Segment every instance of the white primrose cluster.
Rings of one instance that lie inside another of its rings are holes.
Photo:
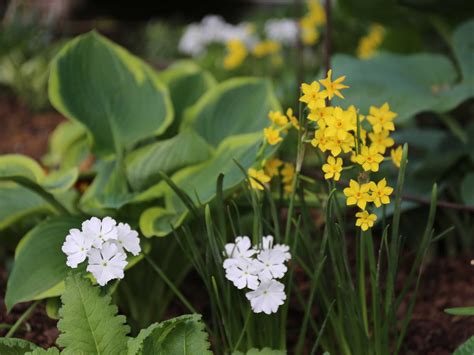
[[[279,306],[283,304],[286,299],[286,295],[284,291],[284,284],[276,280],[283,278],[288,269],[285,263],[292,258],[288,246],[283,244],[273,244],[274,238],[270,235],[262,238],[262,243],[252,247],[249,237],[245,236],[237,236],[234,243],[226,244],[224,253],[225,259],[223,265],[226,272],[226,278],[231,281],[239,289],[247,288],[252,290],[246,293],[246,297],[250,301],[252,309],[254,313],[259,313],[263,312],[269,314],[277,312]]]
[[[103,286],[113,279],[122,279],[124,276],[124,270],[127,263],[127,251],[134,255],[138,255],[141,250],[139,237],[137,232],[131,229],[129,225],[125,223],[118,223],[110,217],[106,217],[100,220],[97,216],[82,222],[82,229],[71,229],[62,246],[62,250],[67,256],[67,265],[72,268],[77,268],[78,265],[88,259],[87,271],[91,272],[97,281],[99,285]]]

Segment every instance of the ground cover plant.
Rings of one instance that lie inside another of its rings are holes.
[[[461,255],[472,253],[474,132],[472,119],[473,75],[473,19],[453,20],[449,34],[442,20],[432,20],[450,48],[435,54],[419,42],[396,44],[404,32],[371,2],[364,4],[373,18],[366,19],[363,27],[348,20],[340,28],[352,28],[357,36],[348,40],[337,28],[341,19],[364,18],[350,3],[342,0],[338,7],[309,0],[295,15],[291,11],[261,21],[257,18],[234,25],[212,15],[179,31],[162,25],[147,24],[145,36],[174,32],[167,50],[147,45],[146,58],[172,60],[158,69],[94,29],[51,49],[54,56],[47,65],[47,90],[39,88],[64,119],[51,134],[47,154],[39,161],[18,153],[0,154],[0,216],[1,250],[9,274],[3,299],[7,313],[26,305],[16,321],[1,323],[0,354],[407,354],[413,316],[427,264],[444,254]],[[54,344],[48,347],[29,337],[29,318],[39,306],[57,323]],[[445,304],[445,313],[465,320],[474,315],[471,298]],[[473,354],[474,338],[470,333],[449,346],[456,355]],[[393,8],[424,27],[426,18],[411,8],[393,4]],[[7,56],[6,72],[16,57]]]

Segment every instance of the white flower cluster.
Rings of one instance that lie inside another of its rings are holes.
[[[284,18],[279,19],[270,19],[265,22],[264,29],[266,37],[271,40],[281,43],[285,45],[293,45],[297,43],[299,31],[298,25],[296,21],[292,19]]]
[[[127,259],[126,250],[134,255],[138,255],[141,250],[139,237],[137,232],[131,229],[129,225],[125,223],[118,223],[110,217],[106,217],[100,220],[97,216],[82,222],[82,229],[71,229],[62,246],[62,250],[67,256],[67,265],[72,268],[77,268],[78,265],[88,259],[87,271],[91,272],[97,281],[99,285],[103,286],[113,279],[122,279],[124,276],[124,269],[127,264],[126,257]]]
[[[249,237],[245,236],[236,237],[235,243],[226,244],[224,254],[226,258],[224,261],[223,266],[226,272],[226,278],[231,281],[237,288],[242,289],[247,288],[252,290],[246,293],[246,297],[250,301],[252,309],[255,313],[259,313],[263,312],[269,314],[277,312],[279,306],[283,304],[286,299],[286,295],[284,291],[284,285],[276,279],[282,279],[287,271],[286,262],[291,259],[288,245],[280,244],[273,245],[274,237],[270,235],[262,238],[262,245],[252,246]]]
[[[237,25],[233,25],[225,21],[222,17],[214,15],[205,16],[200,23],[193,23],[188,25],[179,43],[179,50],[183,53],[195,57],[200,55],[206,50],[207,46],[213,43],[218,43],[225,44],[230,40],[237,39],[242,41],[250,47],[256,40],[252,35],[251,27],[246,23],[241,23]]]

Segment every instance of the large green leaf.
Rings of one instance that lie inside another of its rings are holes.
[[[30,190],[12,182],[0,182],[0,230],[5,228],[22,219],[33,215],[47,213],[52,213],[53,211],[49,205],[39,196]]]
[[[460,67],[463,79],[468,82],[472,85],[474,81],[474,64],[473,60],[474,54],[474,20],[471,20],[459,26],[456,30],[453,35],[452,43],[454,52],[456,56],[457,61]],[[471,94],[474,94],[474,87],[471,85]]]
[[[195,103],[203,94],[216,85],[216,81],[210,73],[201,69],[197,64],[191,61],[181,61],[175,63],[165,70],[160,73],[159,77],[168,87],[173,105],[175,116],[174,122],[167,133],[176,134],[184,112],[187,108]]]
[[[29,351],[34,351],[37,347],[36,345],[30,342],[23,339],[11,338],[0,338],[0,354],[11,355],[23,355]]]
[[[59,355],[60,353],[59,349],[55,348],[51,348],[44,350],[46,349],[40,348],[36,348],[36,349],[30,352],[25,353],[24,355]]]
[[[119,46],[94,31],[73,39],[63,48],[52,63],[49,87],[49,96],[54,107],[67,117],[84,125],[92,135],[94,151],[102,156],[119,152],[134,145],[138,141],[146,137],[163,133],[172,121],[172,107],[168,91],[158,78],[156,73],[148,65]]]
[[[190,355],[194,354],[211,355],[210,346],[208,339],[208,335],[203,328],[205,328],[200,315],[194,314],[192,315],[185,315],[178,317],[159,323],[155,323],[140,332],[136,338],[129,340],[128,347],[128,355]]]
[[[474,336],[472,336],[464,343],[461,346],[457,348],[453,354],[454,355],[470,355],[474,354]]]
[[[216,196],[216,183],[219,175],[224,174],[222,190],[229,191],[243,181],[245,177],[238,164],[246,170],[254,164],[263,135],[259,132],[250,134],[231,137],[227,139],[220,145],[212,159],[204,163],[182,169],[172,176],[173,182],[190,197],[195,205],[199,206],[210,202]],[[165,236],[182,223],[186,215],[187,210],[185,205],[172,189],[159,183],[159,192],[165,195],[166,209],[155,207],[145,210],[140,219],[140,227],[145,236]]]
[[[216,147],[225,139],[231,136],[259,131],[270,124],[267,117],[269,111],[279,109],[279,105],[273,93],[271,84],[268,80],[253,78],[236,78],[221,83],[209,91],[193,106],[186,111],[184,120],[181,126],[181,130],[191,127],[212,145]]]
[[[62,169],[65,169],[78,166],[87,156],[89,152],[89,149],[87,139],[87,132],[82,125],[73,121],[66,121],[59,124],[53,132],[49,139],[49,150],[42,160],[47,166],[58,167]]]
[[[394,122],[402,123],[417,113],[435,108],[444,90],[452,85],[456,77],[456,72],[451,62],[444,56],[432,54],[399,55],[383,53],[369,60],[359,60],[353,57],[345,55],[336,55],[333,59],[334,76],[347,75],[347,84],[352,87],[344,91],[345,100],[335,99],[334,103],[338,105],[347,105],[352,104],[359,108],[366,115],[371,105],[379,106],[386,102],[390,104],[391,109],[399,115]]]
[[[72,168],[68,170],[54,172],[48,175],[46,175],[40,165],[34,160],[26,156],[14,154],[10,154],[6,155],[0,156],[0,180],[11,180],[23,185],[34,190],[37,189],[45,190],[49,193],[57,193],[66,191],[74,184],[78,176],[78,172],[77,168]]]
[[[198,135],[189,129],[170,139],[154,143],[133,151],[126,159],[127,175],[129,182],[134,190],[142,190],[156,183],[159,179],[159,175],[160,171],[170,174],[181,168],[201,162],[210,158],[212,151],[211,147]]]
[[[7,287],[5,301],[7,309],[11,309],[16,303],[60,295],[63,290],[59,286],[66,276],[69,269],[66,264],[66,255],[61,251],[61,247],[70,228],[80,227],[82,219],[75,217],[56,217],[48,220],[40,224],[30,231],[22,240],[18,246],[12,271],[9,277]]]
[[[117,307],[111,303],[110,295],[101,296],[99,287],[92,286],[89,280],[85,279],[81,274],[74,274],[67,277],[65,290],[61,297],[63,305],[59,312],[61,318],[57,325],[61,333],[58,339],[58,344],[66,349],[61,353],[67,355],[83,354],[114,355],[126,354],[127,349],[127,334],[130,328],[125,325],[126,319],[123,315],[117,315]]]

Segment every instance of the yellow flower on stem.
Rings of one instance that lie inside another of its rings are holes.
[[[327,180],[333,178],[337,182],[340,178],[343,162],[341,158],[336,158],[332,156],[328,156],[327,163],[322,166],[322,169],[325,174],[324,177]]]
[[[388,186],[385,178],[384,178],[377,183],[371,181],[369,184],[370,189],[372,193],[371,194],[373,201],[376,207],[379,207],[383,204],[388,204],[390,203],[390,199],[389,197],[392,193],[394,189],[392,187]]]
[[[356,220],[356,226],[360,227],[363,231],[367,231],[369,228],[373,227],[374,224],[377,219],[377,217],[375,214],[371,214],[370,215],[368,211],[363,211],[356,213],[356,215],[357,219]]]
[[[345,76],[342,76],[333,81],[332,80],[331,75],[332,77],[332,69],[330,69],[327,73],[327,77],[324,79],[320,80],[320,82],[326,89],[327,95],[330,100],[335,96],[333,95],[335,95],[343,99],[344,99],[344,97],[339,90],[344,89],[350,87],[343,84],[341,83],[345,80]]]
[[[341,107],[335,107],[332,114],[326,117],[325,120],[327,127],[325,133],[327,137],[335,137],[342,140],[346,139],[349,134],[348,131],[354,128],[353,127],[351,120],[352,113],[348,111],[344,111]]]
[[[311,146],[312,144],[315,148],[319,148],[322,152],[324,152],[328,149],[328,145],[330,141],[326,136],[324,131],[326,130],[324,129],[320,129],[315,131],[315,135],[313,139],[311,141]]]
[[[268,113],[268,117],[270,121],[278,126],[282,127],[287,125],[288,124],[288,120],[286,116],[284,115],[279,111],[271,111]]]
[[[279,52],[281,48],[281,46],[278,42],[271,40],[266,40],[258,43],[254,46],[252,51],[255,57],[260,58],[261,58],[268,55],[274,54]]]
[[[295,168],[293,164],[289,163],[284,163],[284,166],[282,170],[281,169],[282,181],[285,185],[286,184],[292,183],[295,173]]]
[[[351,179],[348,187],[343,190],[344,194],[347,198],[346,203],[348,205],[356,205],[364,211],[367,203],[373,201],[369,193],[369,184],[363,184],[359,185],[359,183],[352,179]]]
[[[320,91],[320,86],[318,82],[315,81],[310,84],[302,83],[301,88],[303,94],[299,100],[307,104],[310,109],[313,110],[319,108],[324,108],[326,105],[325,100],[327,96],[327,91]]]
[[[387,148],[393,146],[395,142],[394,141],[389,135],[390,131],[383,130],[378,133],[373,133],[373,132],[368,134],[369,138],[370,139],[373,146],[377,147],[377,149],[380,154],[384,154]]]
[[[328,107],[320,108],[312,110],[310,112],[307,117],[308,120],[312,121],[317,123],[320,129],[324,129],[327,125],[325,119],[333,114],[334,108],[335,107],[330,106]]]
[[[249,168],[248,170],[248,174],[250,182],[251,187],[254,189],[260,190],[264,190],[264,188],[262,185],[267,183],[270,182],[271,178],[265,174],[263,170],[257,170],[253,168]]]
[[[401,160],[402,160],[403,150],[402,146],[399,146],[395,149],[391,149],[391,155],[392,161],[397,168],[400,168]]]
[[[264,168],[265,174],[269,176],[271,178],[279,174],[279,169],[283,164],[283,162],[279,159],[276,158],[272,159],[268,159],[265,164]]]
[[[371,147],[363,146],[360,153],[356,158],[356,162],[361,165],[364,171],[370,171],[377,172],[379,169],[379,164],[384,160],[383,156],[379,154],[377,147],[373,145],[369,146]]]
[[[347,153],[351,151],[355,144],[354,139],[352,135],[347,135],[347,137],[343,140],[340,139],[336,137],[332,137],[328,139],[326,146],[327,149],[330,150],[332,155],[337,156],[342,152]]]
[[[297,117],[295,116],[294,116],[292,108],[288,108],[286,112],[286,115],[294,128],[298,130],[300,129],[299,121]]]
[[[376,106],[371,106],[369,112],[371,113],[366,117],[372,126],[374,132],[379,133],[384,130],[389,131],[394,131],[395,127],[393,121],[397,114],[391,111],[388,103],[384,103],[380,108],[374,107]]]
[[[283,188],[284,194],[285,198],[286,197],[290,196],[293,191],[293,183],[291,182],[292,183],[285,184]]]
[[[280,137],[280,131],[271,127],[266,127],[268,128],[264,128],[264,135],[267,141],[270,145],[275,145],[282,141],[283,139],[284,138]]]
[[[229,41],[226,45],[228,53],[224,59],[223,65],[225,69],[230,70],[234,69],[241,65],[245,59],[247,55],[247,50],[245,44],[240,40],[235,39]]]

